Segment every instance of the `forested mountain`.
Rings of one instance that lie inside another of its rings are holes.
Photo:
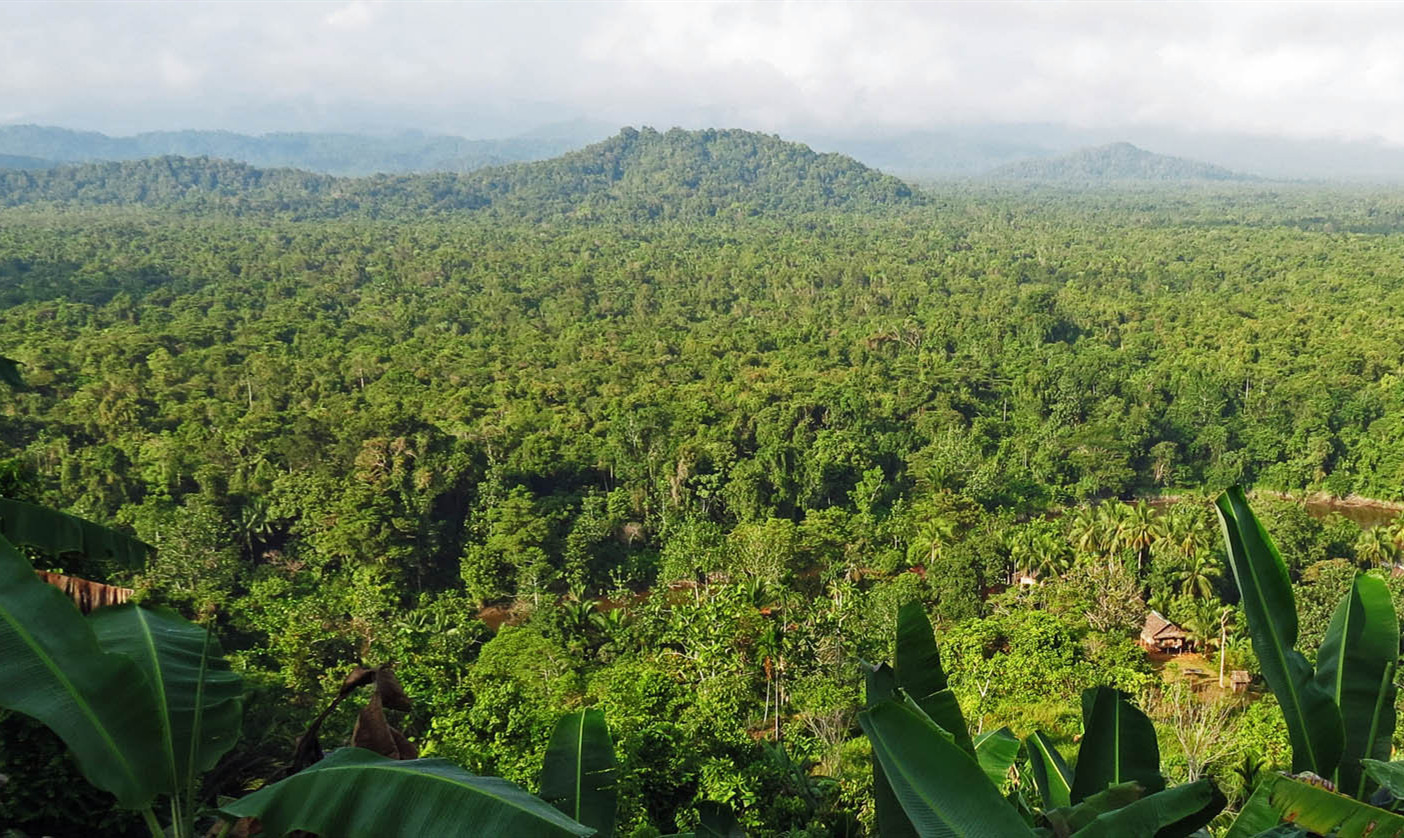
[[[0,171],[0,204],[135,205],[237,213],[273,213],[300,217],[377,216],[452,211],[479,211],[499,217],[658,218],[786,213],[910,206],[920,202],[905,184],[839,155],[816,153],[802,145],[746,131],[625,130],[613,138],[552,160],[500,167],[469,174],[408,175],[345,179],[288,169],[266,170],[222,160],[167,157],[120,163],[99,163],[37,171]]]
[[[48,168],[59,165],[56,161],[27,156],[8,154],[0,154],[0,170],[7,169],[39,169]]]
[[[1128,181],[1174,182],[1181,181],[1251,181],[1255,178],[1202,162],[1153,153],[1124,142],[1083,149],[1051,159],[1028,160],[999,167],[985,176],[993,180],[1017,180],[1090,183]]]
[[[466,138],[408,133],[391,136],[332,133],[275,133],[253,136],[226,131],[160,131],[122,137],[37,125],[0,126],[0,168],[4,168],[2,155],[18,155],[63,162],[122,161],[164,156],[209,157],[241,162],[259,167],[292,168],[341,175],[443,171],[466,172],[494,165],[549,158],[577,146],[573,140],[548,134],[500,140],[470,140]]]

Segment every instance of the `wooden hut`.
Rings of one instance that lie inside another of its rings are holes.
[[[1153,609],[1147,614],[1140,637],[1141,642],[1149,651],[1173,654],[1178,654],[1189,650],[1191,643],[1187,634],[1178,626]]]

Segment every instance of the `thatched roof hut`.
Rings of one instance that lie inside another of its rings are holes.
[[[1158,652],[1177,653],[1187,651],[1191,644],[1189,637],[1182,629],[1155,610],[1151,610],[1147,615],[1140,636],[1140,641],[1147,649]]]

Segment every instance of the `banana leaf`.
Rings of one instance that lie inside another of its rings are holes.
[[[359,748],[341,748],[300,772],[220,808],[221,814],[233,818],[257,817],[269,838],[298,830],[339,838],[496,838],[500,836],[538,836],[544,838],[593,835],[594,830],[571,819],[546,802],[501,778],[475,776],[442,759],[393,760]]]
[[[1252,642],[1264,676],[1279,703],[1285,719],[1293,752],[1293,771],[1311,771],[1322,776],[1332,776],[1341,758],[1345,736],[1341,713],[1330,694],[1315,681],[1312,668],[1295,646],[1299,632],[1295,604],[1287,569],[1271,539],[1252,512],[1241,487],[1231,487],[1215,500],[1228,549],[1231,568],[1242,598]]]
[[[874,754],[873,761],[875,817],[879,835],[883,838],[916,838],[917,834],[886,778],[881,761]],[[887,664],[880,664],[874,667],[865,667],[865,706],[870,709],[883,701],[891,700],[896,695],[896,683],[894,671]]]
[[[1358,576],[1336,610],[1318,653],[1315,682],[1330,695],[1340,710],[1345,732],[1344,750],[1335,778],[1338,789],[1364,800],[1368,792],[1367,779],[1361,765],[1361,759],[1388,760],[1396,721],[1394,673],[1399,655],[1400,631],[1390,592],[1384,580],[1371,576]]]
[[[997,788],[1002,787],[1008,778],[1009,772],[1018,756],[1020,742],[1008,728],[1004,727],[994,731],[985,732],[974,740],[974,744],[977,760],[985,774]]]
[[[90,625],[62,592],[38,579],[29,561],[8,541],[0,537],[0,706],[33,717],[50,728],[72,752],[83,775],[94,785],[115,795],[122,808],[147,809],[159,790],[170,787],[170,767],[158,746],[162,739],[153,687],[139,666],[128,657],[104,651]]]
[[[616,773],[612,744],[603,711],[596,709],[586,709],[564,716],[559,720],[548,745],[542,771],[540,796],[575,820],[594,829],[598,838],[613,838],[617,798]]]
[[[1084,734],[1080,747],[1070,799],[1074,804],[1111,786],[1133,781],[1139,783],[1149,795],[1165,788],[1165,780],[1159,769],[1159,751],[1153,723],[1120,692],[1108,687],[1098,687],[1083,692]]]
[[[1183,838],[1210,821],[1223,807],[1226,801],[1213,783],[1206,778],[1193,783],[1182,785],[1143,797],[1126,806],[1098,816],[1091,824],[1075,833],[1076,838],[1170,838],[1176,836]]]
[[[902,606],[898,614],[894,668],[897,686],[906,692],[936,724],[954,736],[958,745],[968,753],[974,755],[974,747],[963,714],[942,667],[933,628],[920,602],[912,602]]]
[[[1071,806],[1071,789],[1074,778],[1073,772],[1047,735],[1041,731],[1037,731],[1025,740],[1035,785],[1046,809]]]
[[[1362,760],[1364,771],[1377,783],[1397,799],[1404,799],[1404,762],[1388,762],[1369,758]]]
[[[113,561],[125,568],[141,567],[154,548],[137,539],[110,528],[52,509],[6,498],[0,498],[0,534],[14,545],[32,547],[52,556],[79,555],[98,561]]]
[[[1137,783],[1129,782],[1113,786],[1104,791],[1090,796],[1075,806],[1067,806],[1044,810],[1041,817],[1048,823],[1055,838],[1068,838],[1079,830],[1089,825],[1101,815],[1128,805],[1142,797],[1145,789]]]
[[[974,759],[919,710],[890,699],[861,712],[858,717],[890,784],[919,838],[1032,838],[1034,833],[991,783]]]
[[[1241,809],[1223,838],[1256,838],[1270,833],[1276,829],[1282,819],[1272,805],[1271,794],[1276,775],[1260,782]]]
[[[241,679],[232,672],[213,633],[166,609],[145,609],[131,604],[99,609],[87,618],[103,650],[132,659],[142,670],[155,690],[161,759],[168,767],[170,782],[159,789],[166,794],[184,794],[183,810],[193,815],[192,798],[198,778],[216,764],[236,743],[241,729],[243,694]]]
[[[1224,838],[1251,838],[1265,834],[1285,823],[1320,835],[1330,835],[1334,838],[1404,838],[1404,817],[1327,789],[1284,775],[1275,775],[1262,781]]]

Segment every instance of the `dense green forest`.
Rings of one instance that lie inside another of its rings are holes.
[[[287,769],[297,736],[357,664],[391,664],[414,704],[402,724],[421,752],[533,787],[557,718],[585,706],[606,711],[620,765],[618,834],[643,838],[694,827],[701,800],[728,803],[752,835],[875,835],[870,747],[859,728],[864,663],[890,659],[899,607],[924,602],[972,732],[1047,730],[1066,749],[1079,732],[1078,694],[1104,684],[1144,697],[1175,781],[1213,774],[1237,807],[1261,771],[1289,766],[1287,733],[1270,694],[1203,691],[1203,669],[1259,670],[1209,495],[1246,483],[1293,576],[1306,648],[1315,649],[1355,571],[1398,564],[1404,529],[1321,515],[1267,492],[1404,501],[1404,203],[1389,193],[1254,185],[1102,191],[956,186],[922,192],[846,159],[747,132],[628,132],[555,160],[456,175],[348,179],[176,158],[0,174],[0,353],[19,362],[24,386],[0,385],[0,493],[120,526],[157,548],[146,566],[123,572],[74,560],[57,570],[135,587],[139,598],[213,621],[248,693],[243,740],[209,777],[208,795],[253,787]],[[35,835],[141,828],[80,782],[61,745],[21,716],[0,721],[0,821]],[[1135,642],[1149,607],[1182,625],[1201,656],[1154,660]],[[346,739],[356,714],[348,707],[327,718],[324,736]],[[1221,734],[1204,742],[1186,732],[1206,724]]]

